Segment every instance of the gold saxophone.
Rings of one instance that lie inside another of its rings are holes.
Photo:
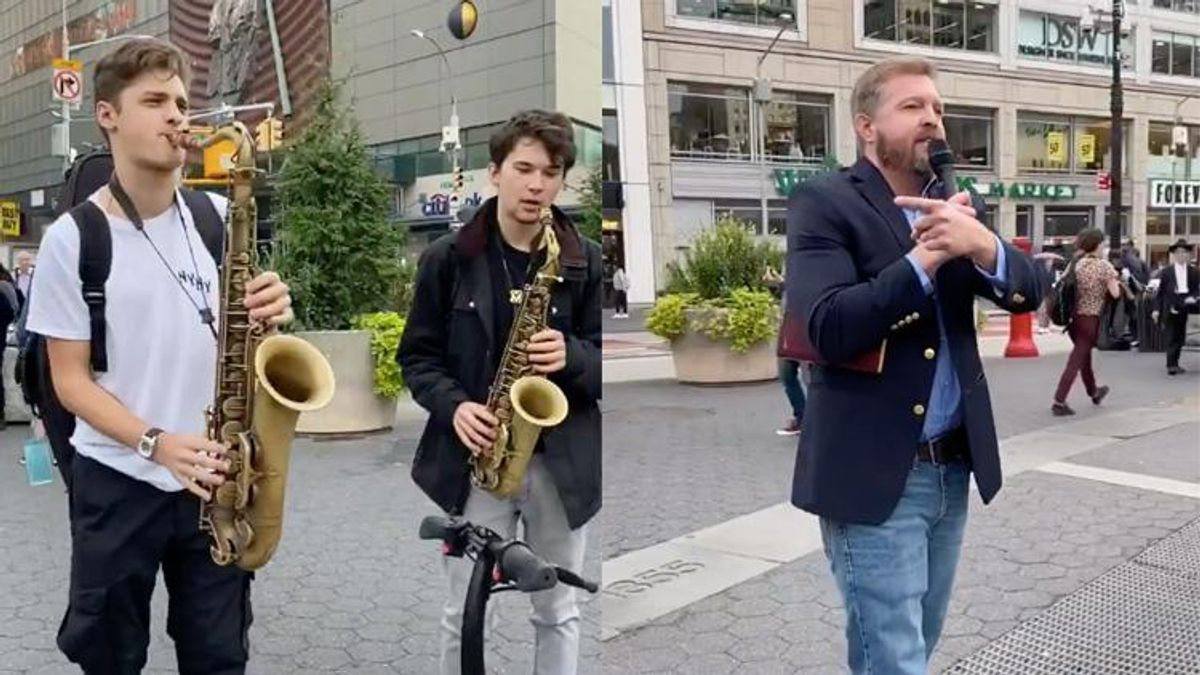
[[[519,305],[515,306],[512,325],[487,402],[487,408],[499,421],[498,436],[488,453],[470,457],[472,483],[500,497],[512,496],[521,486],[530,460],[542,429],[558,425],[568,414],[568,403],[562,389],[544,377],[536,375],[528,361],[526,349],[530,337],[545,328],[553,284],[560,280],[559,246],[553,227],[553,214],[547,206],[541,211],[542,234],[539,249],[546,249],[546,260],[532,278],[525,283]]]
[[[208,438],[228,445],[226,456],[231,465],[224,483],[215,490],[209,500],[200,502],[200,528],[212,536],[211,555],[218,565],[235,564],[244,570],[255,570],[268,563],[282,535],[284,496],[292,441],[298,414],[323,408],[334,395],[334,373],[321,351],[298,337],[279,334],[276,328],[251,320],[244,304],[245,285],[259,273],[254,263],[257,217],[252,184],[258,172],[250,132],[239,121],[219,126],[210,137],[198,141],[190,139],[190,147],[206,147],[225,139],[236,147],[230,177],[231,198],[226,223],[224,262],[220,274],[219,337],[214,404],[206,412]]]

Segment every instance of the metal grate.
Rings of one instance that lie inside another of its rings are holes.
[[[1116,567],[1012,631],[944,671],[945,675],[1200,675],[1200,519],[1146,550],[1134,560]]]
[[[1197,520],[1151,547],[1134,559],[1135,563],[1172,572],[1196,580],[1200,580],[1200,520]]]

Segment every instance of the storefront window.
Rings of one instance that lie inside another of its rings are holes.
[[[996,52],[997,11],[998,5],[994,0],[974,0],[966,3],[944,0],[864,0],[864,34],[866,38],[951,49],[985,52]]]
[[[1092,173],[1102,170],[1112,170],[1110,120],[1093,118],[1068,118],[1029,113],[1018,113],[1018,169],[1035,172]],[[1123,147],[1128,148],[1130,127],[1126,122],[1123,126]],[[1129,175],[1128,162],[1123,165],[1123,174]]]
[[[710,19],[757,25],[777,25],[784,13],[796,17],[795,0],[760,0],[756,1],[740,0],[676,0],[676,15],[692,18]]]
[[[1148,175],[1158,177],[1175,177],[1181,180],[1200,178],[1200,126],[1186,126],[1188,133],[1188,143],[1181,148],[1173,147],[1173,123],[1151,121],[1149,125],[1148,144],[1149,158]]]
[[[1129,215],[1130,211],[1128,206],[1122,206],[1120,213],[1121,222],[1120,225],[1120,237],[1123,241],[1128,238],[1130,233]],[[1105,232],[1107,242],[1109,222],[1108,221],[1112,212],[1110,206],[1105,206],[1105,221],[1096,225]]]
[[[1156,73],[1190,77],[1200,77],[1200,38],[1190,35],[1172,33],[1154,32],[1152,40],[1152,71]]]
[[[748,90],[723,86],[692,83],[669,83],[670,132],[672,155],[678,157],[742,160],[749,159],[751,146],[749,133],[750,105]]]
[[[943,121],[948,144],[956,153],[956,165],[965,168],[990,168],[992,164],[992,134],[994,111],[982,109],[948,106],[945,110]]]
[[[1092,226],[1093,210],[1087,207],[1053,206],[1045,206],[1044,211],[1044,224],[1043,237],[1048,238],[1060,238],[1073,239],[1079,232]]]
[[[1093,30],[1084,30],[1081,24],[1080,15],[1075,13],[1053,14],[1024,10],[1020,10],[1017,29],[1017,54],[1022,59],[1039,62],[1080,65],[1103,69],[1111,69],[1113,52],[1111,27],[1098,26]],[[1134,66],[1134,58],[1138,51],[1135,44],[1135,33],[1131,32],[1128,37],[1122,39],[1123,69],[1131,70]]]
[[[808,162],[819,163],[827,154],[829,147],[829,124],[831,105],[829,98],[788,92],[774,92],[772,102],[765,107],[766,131],[765,146],[768,156],[794,162]]]
[[[1030,170],[1042,172],[1065,172],[1070,170],[1068,147],[1070,142],[1070,126],[1068,120],[1047,118],[1035,119],[1022,119],[1019,114],[1018,125],[1018,168],[1022,170]]]
[[[602,114],[603,136],[602,167],[602,181],[620,182],[620,161],[617,111],[612,109],[605,109]]]
[[[718,222],[727,218],[732,218],[742,222],[752,232],[756,234],[762,231],[761,203],[755,200],[713,200],[713,212],[714,222]]]
[[[1016,209],[1016,236],[1032,238],[1032,229],[1033,209],[1032,205],[1018,205]]]
[[[1168,212],[1153,210],[1148,212],[1146,230],[1148,235],[1171,235],[1171,223],[1169,210]]]

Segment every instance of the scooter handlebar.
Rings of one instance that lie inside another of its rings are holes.
[[[453,530],[455,526],[455,522],[452,518],[442,515],[432,515],[424,518],[421,522],[419,528],[419,538],[425,540],[444,540],[449,532]]]
[[[558,577],[554,567],[537,557],[525,543],[513,541],[506,544],[496,557],[502,579],[512,582],[519,591],[531,592],[549,589],[557,583]]]

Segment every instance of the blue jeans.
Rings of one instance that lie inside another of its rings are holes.
[[[785,359],[778,359],[778,374],[791,407],[793,416],[798,424],[802,421],[806,404],[806,396],[799,375],[800,364],[796,361]]]
[[[879,525],[843,523],[821,518],[821,528],[824,547],[847,611],[846,635],[850,670],[856,675],[925,675],[930,657],[941,633],[950,597],[967,517],[969,471],[964,463],[957,461],[941,465],[925,462],[914,463],[900,499],[888,520]]]

